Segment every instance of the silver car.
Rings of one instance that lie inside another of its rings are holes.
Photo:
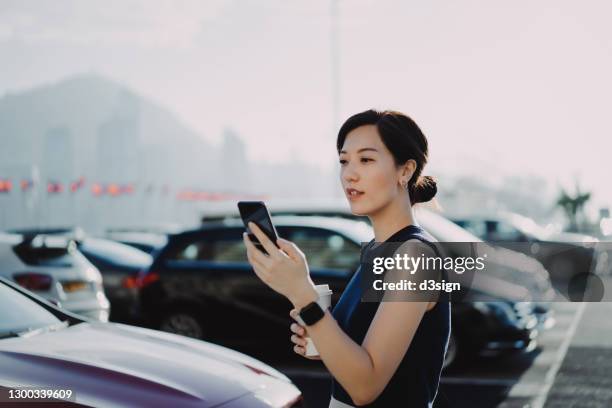
[[[301,392],[287,377],[273,368],[251,357],[221,346],[184,337],[126,325],[89,321],[57,308],[0,276],[0,395],[9,395],[10,390],[30,388],[54,393],[58,399],[66,399],[64,406],[127,407],[269,408],[302,408]]]
[[[110,304],[103,291],[102,278],[98,269],[93,265],[78,251],[75,242],[65,237],[39,234],[28,235],[0,233],[0,276],[7,278],[74,313],[100,321],[108,321],[110,309]]]

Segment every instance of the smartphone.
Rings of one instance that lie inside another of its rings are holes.
[[[259,250],[266,254],[268,254],[263,246],[252,232],[248,226],[248,222],[254,222],[277,247],[276,240],[278,239],[278,235],[274,226],[271,220],[270,214],[263,201],[240,201],[238,204],[238,208],[242,219],[247,231],[249,238]]]

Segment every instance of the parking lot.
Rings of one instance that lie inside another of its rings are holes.
[[[320,362],[307,360],[291,352],[287,301],[258,282],[246,261],[241,236],[243,226],[239,220],[230,217],[222,221],[205,221],[201,227],[172,234],[158,234],[157,246],[147,246],[155,234],[121,239],[96,238],[72,229],[14,231],[3,236],[5,269],[11,264],[14,279],[21,285],[57,303],[60,309],[52,312],[61,316],[64,310],[79,313],[84,305],[104,310],[90,315],[103,322],[108,320],[108,298],[110,302],[110,320],[173,333],[169,353],[179,352],[184,338],[199,353],[198,345],[216,344],[242,352],[265,364],[254,371],[276,370],[288,377],[296,388],[283,390],[289,398],[301,391],[304,405],[311,408],[328,406],[331,376]],[[612,352],[612,323],[605,323],[612,310],[612,302],[519,302],[490,293],[490,302],[457,302],[453,304],[451,333],[459,340],[459,351],[443,372],[435,407],[579,407],[585,395],[595,399],[596,407],[605,407],[610,400],[606,374]],[[371,229],[360,221],[317,215],[293,215],[275,216],[278,232],[300,244],[312,262],[311,276],[315,283],[327,283],[333,290],[335,303],[342,293],[359,258],[360,243],[367,239]],[[546,271],[538,262],[507,265],[525,284],[537,277],[534,296],[549,295],[553,287]],[[424,212],[422,218],[441,239],[450,235],[477,239],[441,216]],[[58,330],[66,337],[72,326],[84,327],[78,318],[72,318],[66,327],[38,330],[43,337],[28,335],[31,329],[21,332],[15,328],[3,335],[9,351],[20,337],[38,340]],[[119,371],[139,367],[153,355],[135,355],[113,369]],[[138,340],[141,336],[128,329],[128,338],[112,346],[121,348]],[[102,323],[111,327],[98,333],[101,337],[123,333],[125,329]],[[113,353],[92,342],[90,352],[78,356]],[[608,277],[604,275],[598,280],[605,289],[612,283]],[[218,375],[201,366],[197,375]],[[161,363],[153,361],[141,374],[148,375],[149,370]],[[85,357],[84,364],[99,364]],[[79,336],[91,337],[86,328]],[[509,260],[524,258],[506,254]],[[538,268],[525,272],[525,265]],[[17,315],[7,317],[17,324]],[[494,349],[496,344],[507,344],[501,349]],[[68,280],[65,271],[74,271]],[[103,326],[91,326],[95,332]],[[138,247],[151,251],[148,255]],[[75,353],[71,346],[66,353]]]

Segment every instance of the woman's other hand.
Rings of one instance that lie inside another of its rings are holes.
[[[291,340],[294,344],[293,351],[297,354],[308,359],[313,360],[321,360],[320,356],[306,356],[306,346],[307,342],[306,337],[306,329],[302,326],[297,323],[292,323],[290,327],[293,334],[291,336]],[[290,313],[291,317],[296,318],[297,316],[297,309],[292,309]]]

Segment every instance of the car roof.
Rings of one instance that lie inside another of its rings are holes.
[[[106,259],[115,262],[137,266],[142,266],[150,264],[152,260],[151,255],[143,251],[133,247],[110,239],[95,237],[89,237],[81,242],[80,250],[83,252],[90,253]]]
[[[68,226],[70,227],[46,227],[42,228],[38,227],[26,228],[22,228],[12,229],[6,232],[21,235],[25,238],[31,238],[40,235],[59,235],[69,237],[76,240],[81,239],[85,236],[84,230],[78,226],[74,227]]]
[[[165,234],[146,232],[108,232],[105,238],[115,241],[131,242],[138,243],[146,244],[154,246],[161,246],[165,243],[167,239],[167,235]]]
[[[350,214],[350,207],[345,199],[312,198],[307,200],[301,199],[268,199],[264,202],[271,213],[280,212],[289,212],[293,211],[298,212],[337,212]],[[220,203],[211,203],[203,213],[202,220],[215,219],[226,217],[238,216],[239,214],[237,206],[235,202],[224,202]]]
[[[112,227],[106,228],[106,234],[127,233],[141,233],[148,234],[165,235],[173,233],[178,233],[185,228],[181,224],[168,222],[169,223],[164,223],[162,222],[154,224],[137,226],[139,225],[132,226]]]
[[[73,239],[64,235],[48,234],[41,234],[41,233],[29,235],[24,235],[16,233],[8,233],[0,232],[0,245],[3,244],[12,246],[21,244],[25,245],[61,247],[68,247]]]
[[[10,245],[12,246],[21,243],[23,240],[23,236],[19,234],[0,232],[0,245]]]
[[[363,216],[363,222],[355,218],[362,218],[352,213],[345,200],[337,199],[328,199],[326,200],[270,200],[270,205],[266,204],[272,214],[278,213],[288,217],[313,217],[317,217],[321,220],[340,220],[345,219],[352,222],[362,222],[368,225],[368,218]],[[425,230],[434,236],[437,240],[447,242],[481,242],[479,238],[452,222],[444,215],[425,207],[419,206],[414,208],[417,220],[421,222]],[[230,205],[226,203],[223,207],[218,207],[213,211],[207,211],[207,215],[202,218],[221,219],[238,215],[237,205]],[[296,215],[284,215],[294,211]],[[282,215],[273,216],[275,220]],[[221,208],[225,209],[224,213]]]
[[[523,233],[532,236],[534,236],[540,239],[545,239],[546,231],[545,227],[538,224],[532,219],[528,217],[515,213],[504,211],[500,211],[494,214],[487,214],[458,217],[453,217],[452,219],[457,222],[467,222],[465,221],[479,222],[494,223],[494,224],[506,222]]]
[[[320,216],[280,215],[271,217],[275,226],[280,227],[300,227],[321,228],[336,231],[352,239],[357,242],[369,242],[373,237],[373,233],[372,229],[367,223],[363,221],[339,218]],[[228,228],[244,228],[243,221],[239,218],[228,218],[222,221],[204,222],[200,228],[184,232],[175,236],[182,236],[192,234],[197,234],[207,230],[214,230]]]
[[[41,271],[49,274],[55,279],[72,279],[77,276],[81,277],[85,276],[89,277],[93,276],[97,279],[99,272],[77,249],[76,242],[72,237],[59,234],[47,234],[25,235],[0,232],[0,258],[2,261],[2,268],[0,268],[0,275],[7,276],[17,271],[28,270],[33,272],[37,272]],[[18,249],[24,247],[30,249],[56,249],[65,250],[65,254],[71,258],[70,266],[46,265],[34,264],[30,263],[17,253]]]

